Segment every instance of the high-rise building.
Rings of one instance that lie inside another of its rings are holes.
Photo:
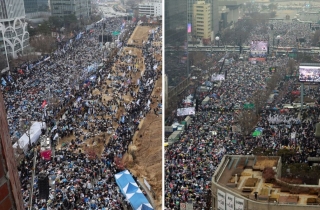
[[[211,4],[207,3],[204,1],[197,1],[193,6],[193,35],[195,35],[199,38],[204,39],[211,39],[211,31],[212,33],[211,24],[212,19],[211,16]]]
[[[185,40],[187,36],[186,37],[187,29],[187,2],[184,0],[166,0],[165,3],[165,37],[166,37],[165,41],[165,45],[177,45],[175,44],[181,45]]]
[[[3,100],[3,96],[0,90],[0,209],[3,210],[24,209],[21,190],[20,180],[19,180],[15,156],[13,151],[11,139],[9,133],[5,106]]]
[[[67,1],[63,0],[50,0],[50,4],[51,12],[52,16],[64,16],[68,15],[73,14],[79,19],[81,19],[88,18],[91,14],[91,0],[71,0]]]
[[[27,14],[30,13],[34,13],[44,11],[48,11],[49,5],[49,0],[24,0],[25,9],[25,13]]]
[[[211,28],[215,35],[216,34],[217,34],[219,30],[219,19],[220,21],[219,7],[218,0],[205,0],[206,3],[210,4],[211,10],[211,16],[212,20],[211,21]],[[188,23],[193,23],[193,5],[199,0],[187,0],[188,4]]]
[[[29,44],[29,34],[27,30],[27,23],[24,22],[23,19],[25,17],[25,13],[24,4],[23,0],[1,0],[0,3],[0,53],[5,54],[8,62],[10,57],[16,57],[20,53],[22,53],[24,48],[26,48]]]
[[[144,3],[138,5],[139,9],[139,16],[147,15],[154,16],[162,16],[162,1],[160,0],[158,0],[156,1]]]
[[[187,78],[188,76],[187,41],[187,0],[166,0],[165,3],[165,71],[168,77],[168,86],[176,86],[183,78],[183,77]]]

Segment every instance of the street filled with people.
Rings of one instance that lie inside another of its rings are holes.
[[[190,115],[192,122],[184,124],[185,128],[181,130],[178,140],[167,139],[168,145],[165,149],[165,206],[169,209],[180,209],[180,204],[193,203],[194,209],[202,209],[208,207],[207,204],[212,177],[224,154],[241,155],[261,154],[276,155],[281,148],[295,151],[291,157],[284,160],[285,164],[296,163],[306,163],[309,156],[314,156],[318,155],[320,145],[315,136],[315,125],[319,119],[320,110],[318,106],[319,92],[319,86],[316,84],[304,90],[304,96],[308,103],[305,109],[301,110],[299,97],[301,90],[297,75],[293,77],[286,77],[288,73],[288,63],[293,61],[287,55],[274,58],[271,54],[263,62],[238,59],[239,55],[225,53],[225,58],[221,54],[219,58],[233,60],[229,66],[217,63],[217,72],[211,72],[203,74],[221,73],[225,75],[225,80],[207,82],[205,78],[213,78],[209,75],[204,75],[200,81],[186,92],[185,99],[180,102],[179,108],[195,107],[196,111],[194,115]],[[293,39],[294,34],[289,32],[299,30],[300,24],[293,24],[279,23],[274,25],[274,30],[283,32],[290,30],[287,34]],[[185,120],[186,116],[176,116],[175,112],[166,119],[166,126],[180,123]],[[247,133],[245,125],[249,121],[255,122]],[[268,93],[263,102],[256,93]],[[294,40],[282,44],[289,45],[296,41],[294,36]],[[252,30],[257,33],[254,37],[260,37],[258,31]],[[261,109],[258,108],[258,103],[262,103]],[[304,30],[305,36],[310,30]],[[250,43],[252,36],[246,41]],[[198,86],[206,86],[210,88],[202,88]],[[208,102],[204,99],[209,96]],[[275,85],[270,81],[275,80]],[[296,65],[294,72],[298,69]]]
[[[127,152],[133,136],[141,121],[151,109],[150,104],[155,102],[162,103],[160,99],[151,95],[156,81],[162,75],[158,68],[162,62],[155,58],[161,55],[161,39],[162,29],[157,25],[149,26],[152,30],[140,46],[128,45],[128,40],[140,22],[126,22],[121,18],[107,18],[96,23],[92,29],[81,33],[61,45],[53,54],[44,56],[40,60],[27,62],[15,71],[8,74],[4,84],[2,84],[11,137],[14,142],[21,137],[26,127],[34,121],[43,121],[47,125],[43,127],[42,138],[51,140],[51,156],[47,159],[41,155],[41,141],[34,142],[26,148],[18,148],[24,150],[25,156],[20,162],[19,169],[23,197],[26,209],[31,203],[33,209],[130,209],[129,203],[121,193],[115,181],[114,175],[124,169],[119,166],[122,157]],[[119,37],[112,37],[116,46],[108,48],[99,43],[99,35],[114,31],[120,31]],[[39,192],[39,174],[48,175],[50,182],[50,192],[47,200]],[[36,159],[35,176],[32,175],[34,160]],[[134,49],[141,50],[140,55],[133,53]]]

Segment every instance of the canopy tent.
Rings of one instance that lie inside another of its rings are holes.
[[[153,209],[151,205],[148,203],[144,204],[141,204],[143,205],[139,206],[138,210],[149,210]]]
[[[115,175],[116,182],[120,189],[122,193],[130,203],[130,204],[134,210],[139,210],[137,209],[146,210],[152,210],[153,208],[140,189],[128,170],[123,171],[116,174]]]
[[[29,130],[28,131],[30,134],[30,138],[31,144],[37,141],[39,138],[41,134],[41,130],[42,128],[46,128],[46,124],[43,122],[33,122]],[[29,140],[29,138],[27,134],[25,132],[20,139],[13,145],[13,148],[17,148],[19,146],[26,153],[28,148]]]

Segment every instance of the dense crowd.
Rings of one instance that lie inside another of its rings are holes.
[[[320,110],[317,106],[317,100],[319,96],[319,86],[305,90],[305,96],[315,101],[315,106],[311,105],[302,111],[298,108],[294,108],[293,103],[295,98],[293,92],[300,92],[293,78],[278,83],[277,88],[273,90],[271,100],[266,100],[255,128],[263,133],[257,136],[243,134],[239,129],[242,126],[237,123],[245,104],[253,103],[251,97],[259,90],[267,89],[267,81],[273,74],[270,68],[286,66],[289,61],[289,57],[278,57],[274,59],[268,57],[267,61],[254,63],[247,61],[235,61],[222,72],[226,74],[226,80],[221,82],[221,86],[216,86],[204,94],[197,94],[198,108],[195,115],[191,116],[192,122],[182,132],[179,140],[166,147],[165,156],[165,206],[170,209],[180,209],[180,203],[192,202],[195,209],[201,209],[207,206],[207,196],[213,174],[224,154],[232,154],[245,155],[252,154],[256,148],[261,148],[262,152],[271,149],[274,156],[280,148],[296,150],[296,155],[284,160],[287,163],[299,162],[304,164],[309,156],[316,156],[320,146],[314,135],[315,125],[318,121]],[[274,24],[274,30],[279,31],[290,30],[290,31],[299,30],[300,25],[280,24]],[[167,121],[168,126],[175,122],[180,122],[184,120],[185,117],[173,117]],[[201,103],[207,95],[211,99],[206,103]],[[191,106],[181,102],[180,107]],[[292,45],[289,39],[285,44]],[[300,33],[308,33],[307,28],[303,27],[306,31]],[[289,31],[289,36],[293,37]]]
[[[126,52],[122,46],[126,46],[128,38],[135,28],[135,24],[124,26],[121,18],[109,18],[96,24],[94,29],[80,35],[46,58],[51,58],[45,60],[27,63],[16,72],[10,75],[14,82],[5,86],[4,91],[11,135],[18,139],[21,135],[19,122],[22,115],[30,121],[45,121],[47,125],[46,137],[52,142],[53,156],[49,161],[40,157],[40,142],[32,144],[28,150],[19,167],[19,173],[26,208],[32,195],[33,209],[120,209],[129,208],[129,204],[121,193],[114,179],[115,173],[119,172],[120,168],[116,161],[126,153],[140,122],[150,110],[150,103],[157,103],[161,106],[161,99],[151,96],[156,81],[161,75],[157,67],[161,65],[161,61],[156,59],[156,55],[161,53],[161,27],[155,27],[149,35],[148,40],[142,43],[142,57],[140,58],[130,52]],[[111,51],[107,62],[102,68],[101,61],[105,57],[98,39],[103,30],[116,31],[121,25],[122,29],[118,46],[117,54],[111,56]],[[48,200],[42,200],[39,194],[38,182],[39,174],[49,175],[50,183],[50,194]],[[101,158],[97,153],[89,153],[83,150],[98,144],[103,145]],[[32,167],[34,156],[36,160],[36,169],[35,184],[31,187]],[[66,137],[71,138],[70,142],[63,143],[55,152],[54,147]],[[138,64],[142,64],[145,70],[138,68]],[[30,190],[33,186],[34,194],[30,195]],[[45,100],[48,106],[42,106]],[[158,107],[154,112],[158,116]],[[105,138],[109,133],[110,139]],[[126,32],[129,36],[124,37]]]

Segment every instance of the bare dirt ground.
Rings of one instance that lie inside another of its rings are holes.
[[[151,110],[141,122],[139,126],[139,130],[134,135],[133,144],[129,148],[129,153],[124,156],[123,161],[126,166],[130,171],[133,174],[143,183],[143,178],[145,178],[150,185],[152,190],[151,194],[153,194],[155,199],[154,198],[155,209],[161,209],[162,205],[162,117],[160,113],[157,117],[152,110],[158,106],[158,102],[161,102],[162,78],[161,76],[156,82],[155,87],[152,94],[153,98],[152,99]],[[147,40],[149,31],[151,28],[147,26],[138,26],[132,35],[130,39],[135,39],[138,37],[143,40]],[[156,60],[161,60],[161,55],[156,55]],[[162,66],[158,66],[157,70],[161,72]],[[144,72],[144,69],[140,70]]]
[[[142,46],[142,43],[143,41],[148,39],[149,30],[153,29],[152,28],[148,26],[137,26],[133,32],[131,36],[128,40],[127,44],[129,45]]]
[[[142,179],[145,178],[151,186],[155,196],[156,209],[161,209],[162,193],[162,118],[160,114],[157,118],[153,111],[148,114],[140,125],[140,130],[135,133],[134,140],[134,144],[128,148],[130,151],[134,151],[134,155],[129,151],[129,155],[125,155],[123,160],[125,164],[134,175]],[[162,79],[159,79],[156,84],[153,94],[160,98],[161,89],[162,85]],[[156,98],[153,98],[154,103],[151,106],[153,110],[157,105]]]

